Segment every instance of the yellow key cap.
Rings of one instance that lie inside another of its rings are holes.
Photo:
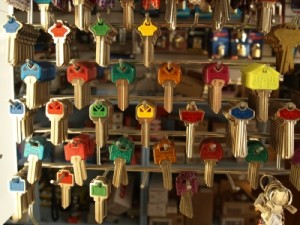
[[[151,20],[151,19],[146,17],[142,24],[138,27],[138,31],[139,31],[141,36],[154,36],[154,34],[158,31],[158,27],[153,24]]]

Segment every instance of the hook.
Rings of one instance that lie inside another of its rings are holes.
[[[14,106],[18,105],[17,104],[17,103],[13,101],[10,99],[9,98],[9,103]]]
[[[147,170],[145,170],[142,175],[142,182],[140,186],[141,189],[144,189],[145,188],[147,183],[148,183],[148,176],[149,174]]]
[[[236,186],[230,174],[228,173],[226,173],[226,175],[232,188],[234,192],[238,192],[240,189],[240,187]]]
[[[26,62],[28,67],[31,68],[34,66],[33,62],[31,60],[27,59],[24,61]]]
[[[146,13],[145,14],[145,20],[146,24],[149,24],[151,20],[151,19],[148,12]]]
[[[124,71],[125,67],[123,61],[123,59],[119,59],[119,65],[122,71],[123,69]]]
[[[167,68],[169,71],[172,70],[172,63],[173,62],[169,61],[167,63]]]
[[[105,169],[104,173],[102,175],[103,177],[107,177],[108,174],[110,170],[109,169]]]
[[[30,206],[29,204],[28,214],[30,218],[30,219],[34,225],[39,225],[39,224],[35,218],[34,216],[33,209],[33,204],[31,204]]]
[[[192,25],[191,26],[192,29],[196,27],[199,21],[199,16],[200,16],[199,12],[196,12],[194,16],[194,21]]]
[[[56,23],[56,20],[54,14],[55,13],[51,13],[50,16],[54,24]]]
[[[104,21],[103,20],[101,17],[101,13],[98,12],[96,15],[98,23],[100,24]]]
[[[78,60],[72,59],[70,60],[70,64],[72,64],[75,69],[78,70],[80,69],[80,67],[77,61]]]
[[[58,180],[50,180],[50,184],[57,185],[59,185],[62,180],[66,175],[64,172],[59,178]]]
[[[46,137],[45,138],[49,136],[51,133],[50,131],[47,132],[42,135],[42,137]]]

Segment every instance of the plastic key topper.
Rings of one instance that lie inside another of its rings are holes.
[[[74,185],[74,174],[72,174],[69,170],[61,169],[56,174],[56,179],[58,182],[58,184],[61,188],[61,205],[63,209],[65,209],[70,205],[71,195],[71,187],[75,186]]]
[[[65,158],[67,161],[71,161],[71,162],[73,166],[75,178],[75,182],[80,186],[84,185],[83,184],[83,181],[87,179],[87,175],[85,161],[91,154],[92,151],[94,151],[95,144],[94,144],[94,140],[87,137],[88,135],[84,136],[80,135],[75,137],[64,146]],[[90,142],[92,142],[93,143],[91,146]]]
[[[204,180],[207,186],[211,188],[212,186],[213,188],[214,180],[214,168],[217,162],[221,160],[223,156],[223,149],[220,143],[215,140],[208,138],[209,139],[204,139],[200,145],[199,150],[200,148],[200,157],[205,163]]]
[[[188,158],[192,158],[193,148],[194,144],[195,130],[195,126],[197,126],[204,118],[205,112],[197,108],[197,104],[193,101],[188,103],[185,109],[180,109],[179,112],[180,120],[184,122],[186,127],[186,153]]]
[[[166,62],[161,65],[158,72],[158,83],[164,87],[164,106],[165,110],[169,113],[171,113],[173,108],[173,91],[174,87],[180,83],[182,74],[180,66],[174,63],[170,62]]]
[[[175,146],[174,142],[168,139],[165,138],[163,139],[154,145],[153,152],[154,163],[160,166],[162,170],[163,176],[163,181],[164,187],[167,191],[172,189],[172,178],[171,165],[176,162],[176,157]]]
[[[40,179],[41,172],[42,166],[40,161],[45,159],[50,156],[51,151],[53,147],[51,142],[47,141],[46,137],[40,136],[34,136],[25,143],[24,150],[24,157],[28,157],[28,162],[29,162],[27,178],[28,182],[31,184]]]
[[[153,121],[155,119],[156,115],[156,105],[152,102],[148,100],[142,100],[136,107],[136,118],[139,122],[141,125],[141,137],[142,147],[147,148],[149,148],[150,136],[150,128],[149,126],[152,120]]]
[[[11,105],[10,103],[9,110],[10,114],[14,117],[15,121],[14,127],[15,125],[16,129],[16,141],[17,143],[21,143],[21,141],[25,138],[24,134],[25,135],[22,131],[22,120],[24,119],[26,112],[26,107],[24,103],[22,101],[18,100],[14,100],[12,103]]]
[[[123,186],[128,184],[128,177],[126,169],[126,163],[130,163],[134,152],[134,143],[129,140],[129,139],[125,137],[121,137],[115,142],[109,146],[109,155],[110,153],[109,159],[113,161],[115,165],[112,184],[117,188],[119,187],[122,182]]]
[[[123,60],[120,60],[119,64],[116,64],[112,66],[111,71],[111,81],[116,84],[118,92],[118,106],[121,111],[124,111],[128,106],[128,97],[129,99],[128,92],[128,85],[133,83],[135,81],[136,75],[136,70],[134,66],[134,65],[127,63],[121,61]]]
[[[214,113],[218,114],[221,108],[222,94],[222,88],[227,85],[230,79],[229,70],[228,66],[218,62],[214,63],[211,63],[207,65],[203,68],[203,79],[204,83],[208,85],[209,89],[208,90],[208,101],[211,108]]]
[[[184,215],[189,218],[193,218],[193,209],[192,198],[193,194],[198,193],[199,181],[195,173],[186,171],[187,172],[181,172],[176,178],[176,192],[178,196],[181,196],[180,201],[179,209],[180,213]]]
[[[259,141],[254,140],[250,140],[247,144],[248,149],[248,153],[245,159],[248,163],[248,176],[247,178],[250,184],[251,188],[256,190],[258,188],[259,178],[259,171],[262,164],[268,160],[268,151],[266,147]]]
[[[95,204],[95,219],[98,224],[102,224],[103,220],[107,215],[107,204],[106,200],[107,200],[111,193],[111,182],[105,177],[101,176],[97,176],[96,178],[91,181],[89,191],[90,189],[90,196],[94,198]]]
[[[265,64],[254,63],[247,66],[242,70],[242,84],[253,92],[256,97],[256,106],[255,104],[256,117],[259,121],[266,122],[268,119],[268,115],[269,99],[270,95],[273,90],[277,90],[279,87],[279,82],[280,74],[276,70]]]
[[[28,184],[26,180],[19,176],[14,176],[9,182],[9,191],[15,194],[15,198],[14,213],[13,218],[19,220],[21,219],[24,212],[25,211],[22,203],[22,199],[23,199],[28,187]]]

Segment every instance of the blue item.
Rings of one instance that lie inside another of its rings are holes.
[[[10,113],[13,114],[24,114],[25,111],[24,106],[22,103],[15,101],[13,105],[12,103],[10,106]]]
[[[38,156],[39,160],[42,160],[50,156],[50,153],[52,149],[52,144],[49,140],[48,142],[45,137],[39,136],[35,136],[25,143],[24,150],[24,157],[28,157],[30,155],[34,155]]]
[[[37,62],[32,61],[24,63],[21,67],[21,79],[23,80],[28,76],[32,76],[36,77],[38,81],[42,82],[46,82],[54,79],[56,74],[56,69],[55,65],[49,62]]]
[[[10,17],[7,23],[3,25],[4,30],[5,28],[6,33],[17,33],[17,32],[21,27],[21,23],[17,21],[14,17]]]
[[[231,109],[231,115],[235,117],[237,119],[245,120],[253,118],[255,115],[253,110],[247,107],[248,108],[243,109],[239,107],[236,107]]]
[[[9,190],[12,192],[20,192],[22,193],[26,191],[26,184],[25,180],[21,179],[23,178],[17,177],[13,177],[11,181],[10,179],[9,186]]]

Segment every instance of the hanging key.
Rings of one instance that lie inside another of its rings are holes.
[[[61,205],[63,209],[65,209],[70,205],[71,199],[71,187],[75,186],[74,185],[74,174],[72,174],[69,170],[61,169],[56,174],[56,179],[58,184],[61,188]]]
[[[255,112],[257,120],[263,122],[267,122],[268,118],[268,114],[269,100],[270,95],[273,90],[277,90],[279,87],[279,78],[280,74],[276,70],[265,64],[254,63],[247,66],[242,70],[242,84],[246,87],[250,89],[256,97],[256,101]]]
[[[71,29],[67,26],[64,24],[62,20],[58,20],[48,29],[48,33],[52,35],[55,44],[56,62],[56,66],[59,67],[60,67],[67,64],[65,63],[70,63],[65,61],[65,54],[66,54],[64,50],[65,46],[64,46],[67,39],[67,36],[71,33]]]
[[[112,41],[113,38],[117,35],[117,31],[105,20],[99,16],[98,15],[97,21],[89,28],[92,33],[96,42],[96,55],[95,60],[98,65],[102,67],[108,67],[110,63],[110,45]]]
[[[89,29],[90,22],[91,16],[91,12],[93,8],[94,4],[93,1],[87,0],[73,0],[75,15],[75,25],[79,30],[88,31]]]
[[[127,63],[121,61],[120,59],[119,64],[117,64],[113,65],[111,69],[111,78],[112,82],[116,84],[118,92],[118,106],[121,111],[124,111],[128,106],[128,85],[134,83],[136,76],[136,70],[134,66],[134,65]]]
[[[210,188],[212,188],[214,183],[214,168],[217,163],[222,159],[223,155],[223,149],[220,143],[216,141],[209,138],[208,139],[204,139],[201,143],[199,148],[200,152],[200,158],[205,161],[203,162],[205,163],[204,178],[205,184]]]
[[[195,128],[204,118],[205,112],[197,108],[197,104],[193,101],[188,103],[185,109],[180,109],[179,112],[180,120],[183,121],[186,127],[186,154],[188,158],[192,158],[193,152],[195,133]]]
[[[37,3],[40,11],[40,22],[42,26],[43,30],[47,32],[50,24],[50,6],[52,2],[52,0],[34,0],[35,3]]]
[[[129,31],[133,29],[134,21],[134,15],[135,1],[133,0],[120,0],[121,7],[123,8],[123,27],[127,30]]]
[[[103,219],[107,216],[107,204],[106,200],[107,200],[111,193],[111,182],[105,177],[101,176],[97,176],[96,178],[91,181],[89,188],[90,196],[94,198],[95,204],[95,219],[98,224],[102,224],[103,223]]]
[[[156,105],[150,101],[146,100],[142,100],[136,107],[136,118],[139,122],[141,125],[141,137],[142,147],[145,148],[149,148],[150,136],[150,126],[149,126],[152,120],[153,121],[156,117]]]
[[[153,64],[154,60],[154,46],[157,40],[157,39],[160,35],[160,30],[151,20],[148,13],[146,13],[145,18],[141,25],[137,29],[141,37],[143,43],[144,51],[143,50],[144,56],[144,66],[148,68]]]
[[[83,181],[87,179],[86,165],[85,160],[90,156],[92,152],[94,152],[95,143],[93,139],[90,139],[88,135],[80,135],[75,137],[64,146],[65,159],[72,162],[73,167],[75,179],[75,183],[80,186],[84,185],[83,184]]]
[[[97,68],[95,63],[85,62],[79,62],[73,61],[71,65],[67,68],[67,78],[68,82],[72,84],[74,87],[74,105],[77,109],[81,109],[85,107],[90,104],[91,96],[91,89],[90,82],[96,79],[97,73]]]
[[[239,158],[237,157],[245,158],[248,152],[247,149],[247,131],[246,127],[249,121],[255,117],[255,112],[251,109],[249,108],[247,103],[243,102],[240,102],[235,106],[229,109],[228,115],[229,113],[228,121],[231,126],[229,130],[228,129],[228,133],[230,140],[230,147],[232,148],[232,152],[234,157]]]
[[[265,163],[268,159],[268,151],[266,147],[259,141],[253,140],[251,140],[247,142],[248,153],[245,159],[248,163],[248,174],[247,178],[250,184],[251,188],[255,190],[258,188],[259,178],[259,171],[263,163]]]
[[[177,25],[177,7],[178,1],[176,0],[166,0],[166,6],[165,17],[165,21],[167,22],[169,30],[175,30]]]
[[[283,129],[280,137],[283,139],[284,146],[283,147],[284,151],[282,152],[281,157],[284,159],[291,159],[294,154],[294,128],[296,124],[300,119],[300,109],[296,108],[295,104],[291,103],[287,103],[284,108],[278,110],[276,116],[284,120],[284,122],[282,126]]]
[[[211,4],[212,12],[212,30],[213,32],[220,31],[224,28],[223,27],[230,19],[231,18],[230,11],[231,10],[229,0],[216,0],[209,3]]]
[[[181,196],[180,201],[179,209],[180,213],[189,218],[193,218],[194,213],[193,208],[192,199],[192,195],[198,193],[199,181],[195,173],[193,172],[181,172],[176,178],[176,192],[178,196]]]
[[[24,151],[24,157],[27,157],[28,163],[29,163],[28,168],[27,181],[31,184],[38,180],[42,169],[40,161],[44,160],[45,159],[50,156],[50,154],[53,148],[51,142],[47,141],[45,137],[41,136],[35,136],[25,142]]]
[[[208,102],[213,112],[217,114],[220,110],[221,108],[222,96],[222,88],[227,85],[230,79],[229,70],[228,66],[218,62],[216,63],[211,63],[207,65],[203,68],[203,79],[204,83],[208,85]]]
[[[299,191],[300,191],[300,178],[299,180],[300,174],[300,151],[299,147],[294,149],[296,150],[295,151],[293,156],[290,162],[291,162],[291,167],[290,171],[289,180],[294,187]]]
[[[278,1],[276,0],[259,0],[256,5],[257,15],[257,29],[258,31],[266,34],[267,32],[268,34],[271,29],[272,25],[272,21],[274,12],[273,12],[275,4]]]
[[[105,145],[107,138],[106,132],[105,130],[110,119],[112,117],[113,111],[112,107],[110,107],[111,102],[110,104],[107,100],[103,99],[99,99],[94,102],[94,103],[90,105],[89,110],[89,116],[91,120],[95,123],[96,135],[97,155],[97,164],[99,165],[101,164],[100,149]]]
[[[126,164],[130,163],[134,152],[134,143],[129,140],[129,139],[125,137],[121,137],[111,145],[109,147],[109,155],[110,153],[109,159],[114,162],[115,166],[114,167],[114,171],[112,184],[117,188],[122,184],[123,185],[127,185],[128,183],[128,177],[126,168]]]
[[[180,83],[182,74],[181,69],[178,65],[171,62],[166,62],[168,63],[163,63],[160,67],[158,73],[158,83],[164,87],[164,106],[165,110],[169,113],[171,113],[173,108],[173,91],[174,87]]]
[[[153,153],[154,163],[161,166],[162,171],[164,188],[169,191],[172,189],[172,178],[171,165],[176,162],[176,155],[175,146],[174,142],[168,139],[165,138],[160,141],[154,145],[153,149]]]

